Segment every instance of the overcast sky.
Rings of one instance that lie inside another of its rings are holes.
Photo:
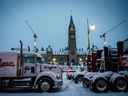
[[[99,35],[108,30],[125,19],[127,22],[121,25],[117,28],[107,34],[107,42],[109,46],[115,47],[116,43],[116,41],[121,40],[128,38],[128,0],[0,0],[0,51],[3,50],[8,50],[13,47],[18,47],[19,40],[22,40],[24,43],[24,47],[27,47],[29,44],[32,48],[33,46],[33,41],[32,34],[31,30],[27,27],[24,21],[28,20],[31,25],[38,36],[38,45],[39,49],[42,45],[45,49],[49,44],[55,49],[53,50],[59,50],[59,48],[64,48],[66,45],[67,47],[68,27],[71,13],[76,27],[77,47],[78,48],[82,48],[86,49],[87,47],[87,26],[86,22],[88,17],[90,25],[91,24],[95,24],[96,26],[96,31],[92,33],[91,34],[91,42],[97,45],[99,48],[102,47],[103,41],[104,40],[100,39]],[[70,10],[72,10],[72,14],[71,12]]]

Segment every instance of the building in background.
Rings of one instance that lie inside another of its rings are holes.
[[[49,44],[48,48],[46,48],[45,52],[41,51],[43,52],[39,52],[42,54],[44,62],[55,64],[60,64],[64,65],[65,63],[65,65],[69,64],[67,65],[73,65],[71,64],[75,65],[79,64],[84,63],[86,54],[85,53],[84,51],[83,53],[83,48],[81,48],[77,49],[76,44],[76,30],[75,25],[73,21],[73,17],[71,16],[70,15],[70,20],[68,30],[68,47],[64,48],[65,49],[60,49],[60,52],[58,52],[54,53],[52,48]]]

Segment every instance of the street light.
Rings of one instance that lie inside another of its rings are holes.
[[[92,33],[93,32],[96,30],[96,26],[93,24],[92,23],[89,27],[89,29]]]
[[[79,58],[79,61],[82,62],[82,58]]]
[[[88,36],[88,51],[90,54],[90,48],[91,50],[90,45],[90,32],[94,32],[96,29],[95,25],[94,24],[90,24],[90,26],[87,18],[87,24]]]
[[[53,64],[57,63],[56,62],[56,58],[51,59],[53,60]]]
[[[56,60],[56,58],[53,58],[53,62],[57,61]]]

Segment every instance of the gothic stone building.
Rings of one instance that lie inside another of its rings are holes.
[[[59,53],[55,54],[50,46],[49,45],[47,49],[46,47],[46,53],[43,54],[42,52],[42,54],[44,58],[45,62],[50,63],[66,64],[79,64],[84,62],[85,58],[85,53],[81,53],[81,54],[77,52],[76,43],[76,30],[75,25],[73,21],[73,17],[71,16],[70,16],[70,21],[68,29],[68,46],[66,50],[65,51],[67,52]]]

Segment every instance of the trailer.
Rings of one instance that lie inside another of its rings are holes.
[[[95,59],[96,61],[95,63],[90,61],[91,59],[93,62],[93,58],[92,57],[89,61],[88,59],[89,63],[89,67],[88,67],[90,72],[86,72],[82,79],[82,85],[85,87],[87,87],[96,92],[104,92],[110,90],[108,89],[115,91],[127,91],[128,89],[128,66],[127,68],[128,62],[127,64],[128,57],[128,53],[127,55],[122,51],[125,51],[117,46],[117,50],[115,47],[114,49],[112,48],[104,47],[104,48],[100,55],[97,56],[101,56]],[[95,70],[92,69],[94,69],[93,66],[95,66]],[[100,64],[100,67],[97,66]],[[96,70],[97,69],[98,67],[98,70]],[[90,66],[91,64],[91,68]]]
[[[128,74],[128,71],[123,71],[115,72],[109,71],[105,71],[103,72],[87,72],[82,79],[82,83],[83,87],[90,88],[92,91],[97,92],[105,92],[109,90],[109,89],[115,91],[127,91],[128,87],[128,76],[127,78]]]
[[[125,77],[125,76],[120,74],[116,72],[106,71],[107,72],[102,72],[95,75],[91,78],[90,77],[89,84],[89,88],[94,91],[97,92],[104,92],[110,90],[108,89],[115,91],[126,91],[128,86],[128,82]]]

